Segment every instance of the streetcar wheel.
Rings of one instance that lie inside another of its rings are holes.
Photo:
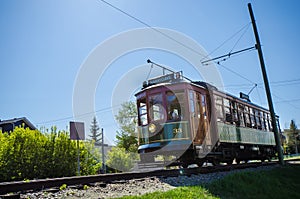
[[[204,163],[204,161],[197,161],[196,163],[198,167],[202,167]]]
[[[215,159],[211,162],[213,166],[216,166],[220,164],[220,161],[216,159]]]
[[[188,168],[189,165],[187,163],[184,163],[181,165],[183,169],[184,167],[185,169]]]
[[[227,161],[226,162],[227,165],[232,165],[233,161],[234,160],[229,160]]]

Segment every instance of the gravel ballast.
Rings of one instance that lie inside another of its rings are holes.
[[[211,173],[207,174],[202,174],[187,176],[169,177],[165,178],[153,177],[141,179],[136,179],[125,181],[120,181],[107,184],[101,183],[96,183],[92,185],[88,186],[89,185],[81,186],[78,190],[78,188],[67,187],[66,189],[58,191],[48,190],[50,191],[45,190],[33,193],[21,194],[21,198],[25,199],[32,198],[30,199],[45,198],[89,198],[93,199],[104,198],[113,198],[131,195],[141,195],[158,191],[167,191],[175,188],[181,186],[188,186],[203,185],[211,182],[215,180],[220,179],[229,174],[237,172],[246,171],[251,171],[270,170],[278,166],[274,165],[272,166],[267,166],[255,168],[251,168],[240,170],[235,170],[224,172]]]

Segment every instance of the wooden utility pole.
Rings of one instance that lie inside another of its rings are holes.
[[[269,109],[271,117],[272,122],[272,126],[275,138],[277,149],[279,161],[281,165],[284,165],[283,156],[281,145],[280,136],[278,130],[276,119],[276,116],[274,110],[271,94],[269,84],[267,75],[261,47],[261,45],[258,33],[254,16],[252,9],[252,7],[250,3],[248,3],[248,7],[252,23],[254,33],[256,41],[256,46],[258,53],[259,58],[264,82],[266,93],[266,94],[268,101]]]

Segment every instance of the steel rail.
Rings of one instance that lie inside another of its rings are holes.
[[[144,172],[134,172],[111,174],[104,174],[85,176],[80,176],[57,178],[32,180],[28,182],[22,181],[6,182],[0,183],[0,194],[15,193],[21,193],[38,191],[61,186],[65,183],[67,186],[78,185],[87,185],[92,184],[97,182],[102,183],[111,183],[116,181],[137,179],[151,177],[174,177],[182,175],[191,176],[189,175],[204,174],[216,172],[228,171],[237,169],[254,168],[261,166],[266,166],[270,165],[277,164],[276,162],[271,162],[267,163],[251,163],[245,164],[223,165],[211,167],[207,167],[182,169],[160,170]]]

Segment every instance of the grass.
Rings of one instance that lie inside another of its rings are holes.
[[[210,184],[208,187],[209,192],[222,198],[300,198],[300,166],[296,165],[292,166],[288,166],[282,167],[269,171],[249,172],[243,172],[228,176],[221,180],[216,181]]]
[[[176,198],[180,199],[187,198],[248,198],[300,198],[300,165],[290,165],[267,171],[247,172],[241,172],[229,175],[206,186],[179,187],[173,190],[165,192],[157,192],[140,196],[130,196],[122,197],[122,199],[130,199],[137,198],[141,199],[164,198]]]
[[[147,194],[140,196],[125,196],[121,198],[124,199],[159,199],[164,198],[168,199],[174,198],[187,199],[198,199],[200,195],[200,198],[204,198],[211,199],[218,198],[209,193],[206,188],[200,187],[195,186],[193,187],[181,187],[165,192],[156,192]]]

